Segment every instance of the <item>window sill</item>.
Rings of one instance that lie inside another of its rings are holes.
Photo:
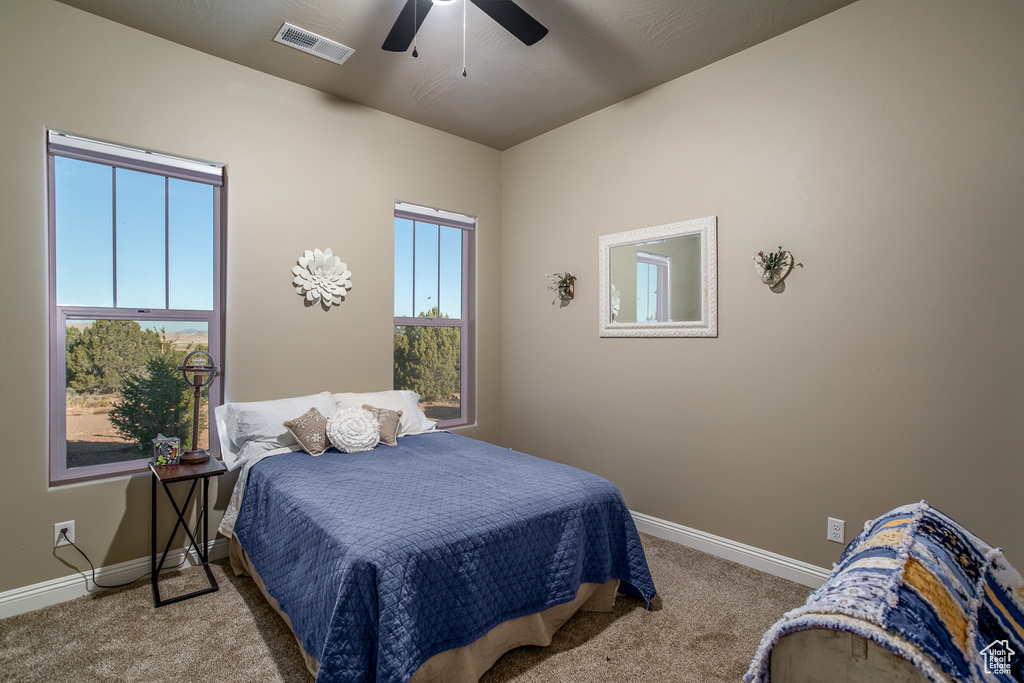
[[[132,461],[74,468],[50,475],[49,488],[55,488],[73,484],[86,483],[126,476],[131,476],[142,473],[147,472],[149,458]]]
[[[70,468],[50,475],[49,488],[59,488],[67,485],[89,483],[113,479],[120,477],[129,477],[139,474],[149,472],[150,457],[141,459],[121,462]],[[215,453],[211,449],[209,457],[220,460],[219,452]]]

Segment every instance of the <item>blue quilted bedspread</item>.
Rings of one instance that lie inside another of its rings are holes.
[[[317,458],[301,452],[272,456],[252,467],[234,531],[268,590],[287,614],[306,651],[319,660],[321,682],[406,681],[424,661],[442,651],[471,643],[499,623],[572,600],[580,584],[618,578],[649,604],[655,590],[635,525],[617,489],[608,481],[583,471],[449,433],[402,436],[397,445],[357,454],[342,454],[332,449]]]

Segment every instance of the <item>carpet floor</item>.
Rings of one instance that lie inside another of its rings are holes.
[[[0,681],[54,683],[66,681],[198,681],[272,683],[277,681],[311,683],[292,633],[247,577],[235,577],[225,561],[213,563],[220,591],[154,610],[149,579],[0,621]],[[747,668],[764,631],[786,611],[802,604],[811,589],[650,535],[641,535],[659,596],[650,612],[641,601],[620,596],[612,613],[578,613],[557,633],[550,647],[521,647],[506,654],[483,677],[480,683],[620,683],[624,682],[737,683]],[[205,578],[199,567],[161,577],[161,594],[164,599],[198,587]]]

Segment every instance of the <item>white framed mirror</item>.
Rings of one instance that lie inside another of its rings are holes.
[[[599,269],[600,337],[717,337],[717,216],[701,218],[599,237]]]

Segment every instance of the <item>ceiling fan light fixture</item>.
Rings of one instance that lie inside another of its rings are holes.
[[[533,45],[547,34],[548,30],[512,0],[468,0],[515,37],[527,46]],[[416,36],[425,16],[434,5],[452,5],[458,0],[407,0],[382,46],[385,51],[398,52],[406,52],[411,44],[415,51]],[[464,0],[464,26],[466,0]]]

